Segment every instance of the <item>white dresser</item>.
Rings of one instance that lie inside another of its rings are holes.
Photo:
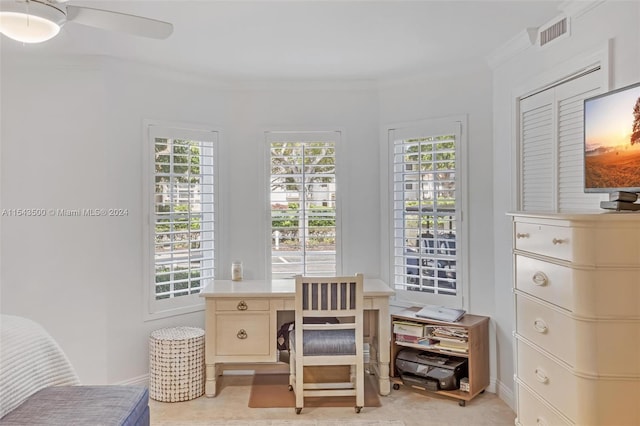
[[[608,213],[597,214],[547,214],[513,213],[514,294],[515,302],[515,373],[518,425],[640,425],[640,212]]]

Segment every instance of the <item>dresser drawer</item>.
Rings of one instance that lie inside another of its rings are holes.
[[[517,364],[517,377],[543,399],[548,402],[558,411],[564,414],[575,423],[578,410],[576,387],[576,378],[571,372],[520,340],[516,340],[518,357]]]
[[[620,426],[637,426],[640,422],[640,381],[632,376],[588,376],[580,375],[560,364],[519,339],[516,339],[518,397],[521,402],[520,389],[530,389],[534,392],[533,396],[545,401],[557,411],[565,415],[569,420],[578,425],[585,426],[613,425]],[[520,411],[527,408],[526,401],[524,407],[519,406]]]
[[[269,299],[243,299],[239,298],[237,299],[233,298],[225,299],[217,299],[215,302],[217,311],[268,311],[270,308]]]
[[[564,260],[572,260],[573,256],[572,237],[572,233],[571,228],[560,226],[522,222],[515,222],[515,248],[519,250]]]
[[[216,356],[223,356],[238,355],[243,356],[261,356],[270,355],[272,347],[275,347],[275,333],[270,333],[270,315],[267,311],[266,313],[240,313],[216,314],[216,333],[215,337],[216,343]]]
[[[570,426],[574,424],[565,419],[559,414],[547,406],[548,403],[543,402],[522,385],[517,385],[518,411],[517,424],[524,426]]]
[[[640,318],[640,268],[595,268],[575,269],[520,255],[516,255],[515,264],[515,287],[524,292],[570,311],[577,316],[593,318],[616,318],[620,319],[631,318]]]
[[[521,295],[516,294],[516,309],[517,313],[516,328],[517,333],[522,336],[573,366],[575,361],[576,353],[575,326],[572,318],[556,310],[550,308]]]
[[[538,260],[518,255],[516,258],[516,288],[548,302],[568,310],[573,311],[574,307],[573,298],[574,286],[573,271],[569,268]]]

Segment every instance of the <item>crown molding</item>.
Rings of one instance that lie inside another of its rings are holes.
[[[537,39],[538,27],[530,27],[532,28],[527,28],[519,33],[506,43],[496,49],[489,55],[486,58],[490,68],[494,69],[515,56],[534,45]]]
[[[573,18],[577,18],[583,15],[592,9],[607,1],[605,0],[568,0],[559,5],[558,9],[564,14],[568,17]]]

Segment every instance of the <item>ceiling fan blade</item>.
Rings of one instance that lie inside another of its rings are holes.
[[[173,24],[144,17],[99,9],[69,5],[67,8],[67,21],[72,21],[79,24],[140,36],[159,39],[164,39],[171,35],[173,28]]]

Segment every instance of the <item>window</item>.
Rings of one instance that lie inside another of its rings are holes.
[[[460,169],[461,137],[461,122],[450,120],[428,122],[412,127],[388,130],[392,162],[392,226],[393,280],[398,298],[425,303],[458,306],[462,306],[461,281],[463,274],[460,265],[464,232],[461,226],[463,191]]]
[[[216,154],[217,133],[148,125],[149,141],[145,155],[150,167],[148,175],[153,179],[145,186],[145,195],[148,202],[148,214],[147,239],[149,243],[147,257],[149,264],[145,285],[150,315],[169,310],[173,313],[186,312],[201,308],[202,302],[198,297],[199,291],[215,277],[215,244]]]
[[[269,203],[271,230],[271,278],[291,277],[297,274],[310,275],[334,275],[340,273],[338,246],[339,218],[338,209],[336,171],[336,147],[340,139],[340,132],[267,132],[266,137],[269,148]]]

